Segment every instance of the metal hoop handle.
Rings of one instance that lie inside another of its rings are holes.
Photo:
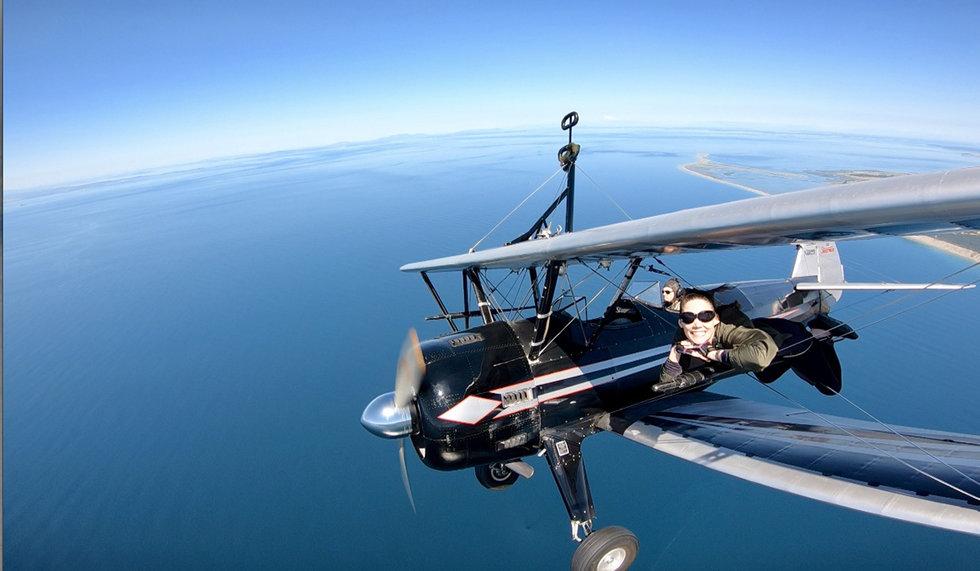
[[[579,120],[579,116],[577,112],[573,111],[563,117],[561,122],[561,126],[562,130],[568,130],[577,125]]]

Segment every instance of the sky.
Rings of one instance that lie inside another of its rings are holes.
[[[583,126],[737,126],[860,133],[980,144],[980,2],[677,2],[397,2],[105,1],[9,0],[3,4],[4,188],[26,188],[210,158],[367,140],[393,135],[553,125],[571,108],[581,113]]]

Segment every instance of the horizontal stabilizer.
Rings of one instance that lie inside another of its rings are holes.
[[[805,410],[764,404],[706,392],[637,406],[611,415],[604,428],[641,444],[727,474],[801,496],[886,517],[980,536],[980,437],[892,425],[893,433],[881,424],[811,413]]]
[[[796,284],[795,289],[799,291],[830,290],[864,290],[868,291],[889,290],[958,290],[975,288],[975,284],[953,284],[931,283],[898,283],[876,282],[850,282],[830,283],[805,282]]]

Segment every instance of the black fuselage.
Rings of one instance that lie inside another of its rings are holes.
[[[580,321],[565,313],[555,313],[551,319],[552,339],[536,361],[528,358],[534,327],[533,320],[498,321],[421,343],[427,372],[418,395],[412,441],[423,463],[435,469],[450,470],[512,460],[539,452],[541,431],[572,423],[577,423],[654,398],[669,398],[677,393],[655,394],[650,387],[655,383],[677,333],[677,314],[637,302],[626,302],[613,320],[607,319],[598,336],[594,336],[603,319]],[[755,292],[764,286],[765,299],[737,299],[745,311],[755,317],[786,316],[798,322],[813,316],[821,309],[817,296],[802,296],[794,292],[790,280],[753,283]],[[702,389],[726,375],[724,371],[694,389]],[[731,288],[729,295],[742,295],[746,288]]]

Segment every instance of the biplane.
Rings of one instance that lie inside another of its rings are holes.
[[[857,331],[829,314],[846,290],[965,289],[973,284],[847,283],[835,242],[844,240],[980,229],[980,168],[898,177],[794,192],[690,209],[578,231],[573,230],[576,162],[581,148],[571,138],[579,117],[573,111],[561,120],[569,140],[558,153],[565,188],[527,231],[505,245],[406,265],[400,270],[418,273],[431,294],[450,332],[421,342],[411,330],[398,359],[394,391],[378,396],[365,409],[360,422],[375,435],[398,440],[403,481],[414,511],[403,446],[408,439],[423,464],[438,470],[473,469],[480,485],[500,490],[535,472],[525,458],[544,455],[568,513],[574,542],[573,570],[628,569],[638,551],[638,539],[624,527],[592,528],[596,514],[582,453],[582,440],[603,430],[705,467],[794,494],[877,515],[980,536],[980,437],[829,416],[807,408],[764,404],[706,391],[713,383],[744,372],[719,364],[691,386],[659,386],[658,375],[678,334],[678,315],[661,304],[659,287],[640,288],[633,281],[639,271],[658,271],[667,255],[779,245],[795,248],[795,262],[789,278],[697,286],[712,295],[716,305],[734,305],[757,325],[766,322],[781,332],[778,357],[756,377],[767,384],[790,370],[831,398],[841,395],[843,378],[834,343],[857,338]],[[611,297],[601,314],[591,318],[582,312],[599,297],[577,296],[569,274],[572,267],[584,268],[604,280]],[[461,273],[463,310],[450,312],[429,275],[436,272]],[[524,301],[510,298],[490,274],[500,269],[526,289]],[[550,220],[564,203],[564,226],[555,228]],[[614,264],[623,268],[613,280],[604,276]]]

